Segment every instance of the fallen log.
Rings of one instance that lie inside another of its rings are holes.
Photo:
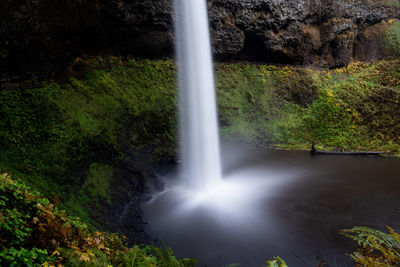
[[[359,156],[366,156],[371,155],[375,156],[379,155],[386,154],[386,152],[378,151],[356,151],[352,152],[346,151],[340,152],[342,151],[329,151],[315,150],[311,150],[311,154],[316,155],[340,155]]]
[[[379,155],[386,154],[386,152],[380,151],[330,151],[316,150],[313,142],[311,151],[310,151],[312,155],[339,155],[358,156],[375,156]]]

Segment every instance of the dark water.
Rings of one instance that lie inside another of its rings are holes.
[[[308,152],[256,151],[237,148],[229,150],[225,149],[223,155],[226,178],[240,172],[247,184],[262,182],[249,190],[245,185],[236,194],[244,197],[238,202],[227,202],[233,206],[229,213],[203,206],[184,212],[176,207],[189,200],[177,196],[176,192],[166,192],[144,206],[145,218],[148,223],[148,229],[153,236],[164,242],[174,249],[179,257],[193,257],[201,260],[199,266],[221,266],[233,263],[239,263],[243,266],[262,266],[265,260],[278,255],[285,259],[290,266],[317,266],[319,256],[328,262],[329,266],[352,266],[352,260],[345,254],[353,252],[356,247],[354,243],[338,234],[338,230],[359,225],[373,227],[384,230],[387,224],[400,232],[400,160],[375,157],[321,156],[313,157]],[[173,182],[174,178],[173,174],[168,179]]]

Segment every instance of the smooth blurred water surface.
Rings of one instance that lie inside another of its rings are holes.
[[[355,243],[337,234],[338,230],[359,225],[374,227],[384,230],[386,225],[391,225],[395,230],[400,231],[400,161],[396,159],[387,159],[375,157],[323,156],[313,157],[307,152],[258,150],[252,150],[237,146],[223,149],[223,161],[224,179],[219,189],[196,192],[180,186],[173,171],[165,178],[168,183],[168,189],[143,206],[149,234],[175,249],[179,257],[191,257],[201,259],[200,265],[219,266],[231,263],[241,263],[241,266],[262,266],[265,260],[277,256],[283,257],[290,266],[317,266],[317,255],[328,261],[329,266],[352,266],[350,258],[344,254],[351,253],[356,247]]]

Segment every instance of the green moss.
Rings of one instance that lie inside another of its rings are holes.
[[[90,197],[100,199],[104,199],[109,203],[111,202],[110,197],[110,186],[112,179],[113,174],[113,170],[111,166],[99,164],[100,163],[92,163],[89,168],[89,173],[84,185],[83,186],[83,190],[86,190],[89,194]]]

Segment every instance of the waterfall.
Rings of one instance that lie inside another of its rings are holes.
[[[180,135],[181,142],[180,146],[181,152],[182,168],[181,173],[186,183],[200,187],[207,187],[212,186],[221,180],[221,173],[220,152],[218,130],[216,101],[209,30],[206,0],[175,0],[175,11],[176,19],[175,25],[177,52],[177,59],[179,68],[178,77],[179,82],[180,120]]]

